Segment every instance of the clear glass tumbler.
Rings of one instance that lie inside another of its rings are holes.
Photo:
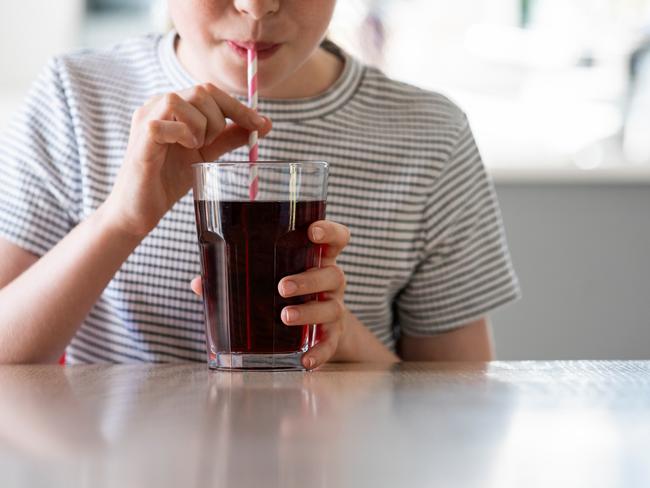
[[[266,162],[214,162],[193,165],[193,188],[197,228],[201,259],[208,365],[212,369],[282,370],[303,369],[301,357],[314,343],[317,325],[287,326],[280,320],[283,307],[316,300],[316,295],[285,299],[278,293],[278,283],[284,277],[320,266],[321,246],[315,245],[308,239],[307,230],[312,223],[325,218],[328,166],[326,162],[284,161]]]

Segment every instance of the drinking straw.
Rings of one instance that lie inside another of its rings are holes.
[[[258,104],[257,67],[257,53],[255,49],[248,49],[247,55],[248,106],[257,112]],[[258,159],[258,131],[251,131],[249,135],[249,151],[250,171],[249,198],[251,202],[256,200],[258,192],[258,175],[256,163]],[[249,264],[249,240],[246,235],[245,243],[246,283],[246,315],[247,345],[249,351],[251,348],[251,294]]]
[[[258,131],[251,131],[249,137],[249,161],[251,162],[250,171],[249,197],[252,202],[256,199],[258,191],[258,180],[257,167],[255,163],[258,159]],[[248,103],[250,108],[257,111],[258,103],[257,70],[257,53],[255,49],[248,49]]]

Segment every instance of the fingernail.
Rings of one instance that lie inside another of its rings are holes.
[[[282,286],[282,290],[284,295],[288,295],[293,293],[297,291],[298,288],[296,283],[292,281],[285,281]]]
[[[198,138],[194,137],[193,138],[194,147],[198,147],[200,146]]]
[[[309,358],[305,360],[306,364],[306,368],[308,369],[312,369],[313,368],[315,364],[315,360],[313,358]]]
[[[297,320],[300,314],[298,310],[291,308],[284,308],[283,311],[284,317],[284,321],[287,322],[293,322]]]
[[[325,233],[323,229],[319,227],[314,227],[312,230],[312,236],[315,241],[319,241],[323,239],[325,235]]]
[[[257,126],[261,126],[265,125],[266,121],[264,117],[258,114],[254,114],[252,118],[252,122]]]

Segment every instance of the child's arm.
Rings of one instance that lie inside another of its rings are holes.
[[[353,362],[362,362],[395,363],[400,362],[400,358],[390,350],[353,314],[349,310],[345,312],[346,333],[341,339],[339,347],[332,360],[334,361]]]
[[[3,253],[0,262],[0,277],[5,278],[0,286],[6,285],[0,291],[0,363],[25,363],[56,362],[81,323],[103,290],[117,270],[139,243],[139,239],[119,231],[106,217],[106,210],[102,207],[79,225],[42,258],[27,259],[23,250],[5,241],[0,247],[3,251],[13,246],[8,254]],[[18,256],[23,263],[35,262],[9,284],[5,280],[21,270],[7,261],[9,256]]]
[[[19,256],[20,265],[13,264],[9,255],[0,252],[0,363],[28,363],[56,361],[110,280],[130,254],[166,213],[191,188],[191,163],[217,159],[223,154],[247,143],[249,130],[258,130],[262,137],[270,131],[271,123],[212,85],[203,85],[183,91],[154,98],[137,110],[133,118],[127,151],[111,194],[101,206],[37,261],[18,252],[5,242],[2,246],[11,250],[9,254]],[[226,125],[226,116],[238,125]]]
[[[435,336],[419,337],[403,336],[399,344],[400,354],[405,361],[489,361],[494,359],[494,353],[491,329],[487,319],[484,317],[448,332],[441,333]]]

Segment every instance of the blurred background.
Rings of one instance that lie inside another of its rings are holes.
[[[377,66],[392,77],[446,94],[466,110],[488,168],[496,184],[514,261],[525,296],[520,302],[492,315],[499,359],[650,358],[650,19],[650,0],[340,0],[329,37],[365,62]],[[101,48],[128,37],[169,28],[164,0],[23,0],[0,4],[0,130],[7,122],[48,57],[80,47]]]

